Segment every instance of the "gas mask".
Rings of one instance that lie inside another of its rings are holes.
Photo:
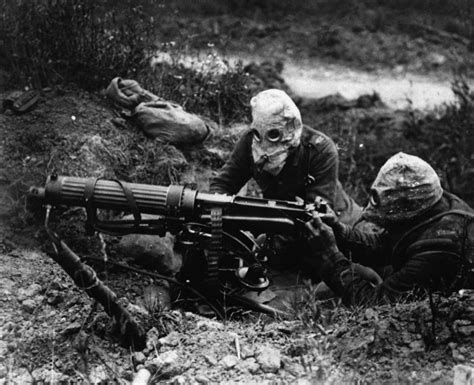
[[[289,96],[281,90],[271,89],[260,93],[251,100],[252,114],[253,119],[251,127],[253,136],[252,143],[252,156],[256,166],[260,170],[265,171],[275,176],[279,174],[283,168],[291,150],[299,145],[302,132],[302,124],[299,110]]]
[[[439,178],[433,168],[420,158],[400,152],[389,159],[381,168],[371,188],[369,202],[363,213],[363,218],[383,226],[388,226],[410,220],[419,216],[435,205],[439,200],[443,193]]]

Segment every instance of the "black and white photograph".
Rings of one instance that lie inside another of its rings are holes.
[[[0,385],[46,384],[195,385],[222,384],[393,384],[474,385],[474,0],[61,0],[0,0]]]

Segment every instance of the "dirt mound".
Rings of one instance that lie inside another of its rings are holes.
[[[472,291],[446,298],[435,296],[432,307],[429,301],[400,303],[392,306],[362,309],[347,315],[346,321],[335,330],[333,339],[334,357],[338,360],[359,371],[366,381],[386,381],[405,382],[411,378],[400,378],[401,368],[411,365],[410,370],[416,371],[418,380],[423,382],[442,381],[450,381],[451,374],[450,369],[454,364],[469,362],[474,358],[472,347],[474,342],[474,293]]]

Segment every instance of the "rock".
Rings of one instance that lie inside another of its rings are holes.
[[[48,364],[32,371],[31,375],[35,380],[36,383],[68,383],[69,377],[51,368],[52,367]]]
[[[429,378],[429,382],[434,382],[438,380],[442,377],[443,373],[441,370],[437,370],[433,372]]]
[[[247,345],[242,345],[241,347],[241,351],[240,351],[242,359],[244,359],[244,360],[251,357],[254,357],[255,353],[254,349]]]
[[[57,291],[50,291],[47,296],[47,303],[52,306],[55,306],[59,304],[64,301],[64,296],[60,293]]]
[[[296,383],[298,385],[310,385],[313,383],[307,379],[301,378],[302,379],[298,379]]]
[[[81,323],[76,321],[69,324],[62,332],[65,336],[66,335],[77,333],[82,327],[82,325]]]
[[[218,362],[216,357],[214,355],[208,354],[203,356],[206,361],[211,365],[213,366],[217,365]]]
[[[466,365],[456,365],[454,368],[454,374],[453,385],[473,385],[474,383],[474,367],[473,367]]]
[[[179,345],[181,338],[180,334],[176,332],[172,332],[166,336],[159,339],[158,342],[163,346],[175,347]]]
[[[38,305],[35,300],[29,299],[25,299],[21,304],[21,309],[31,314],[32,313],[34,312]]]
[[[144,308],[138,305],[132,304],[133,303],[128,303],[126,306],[126,310],[134,317],[143,317],[145,318],[150,316],[149,312]]]
[[[194,379],[199,383],[202,384],[206,385],[207,384],[210,382],[208,378],[206,376],[202,375],[196,375]]]
[[[17,348],[17,343],[13,341],[11,341],[7,343],[7,348],[9,352],[14,352]]]
[[[196,326],[198,329],[205,330],[222,330],[225,328],[224,327],[223,323],[217,321],[209,320],[205,319],[207,320],[201,320],[197,322]]]
[[[149,370],[145,368],[141,368],[134,377],[131,383],[133,385],[147,385],[149,382],[150,377],[151,379],[151,374]]]
[[[159,354],[152,362],[162,367],[166,367],[170,366],[174,364],[179,360],[179,356],[177,352],[173,350],[169,351]]]
[[[134,365],[139,365],[145,363],[146,359],[146,357],[144,353],[142,352],[135,352],[134,354],[133,352],[132,358]]]
[[[255,358],[251,357],[241,361],[238,365],[239,369],[243,371],[244,372],[248,372],[252,374],[256,373],[260,368],[260,365],[257,363]]]
[[[178,377],[174,378],[172,384],[175,385],[184,385],[189,383],[188,379],[186,377],[182,376],[176,376]]]
[[[110,379],[109,378],[106,367],[103,365],[99,365],[94,367],[90,370],[89,376],[91,383],[95,384],[102,383],[106,383]]]
[[[21,367],[11,372],[13,373],[10,373],[11,377],[15,380],[12,384],[32,384],[34,380],[32,376],[26,368],[22,367]]]
[[[222,366],[226,369],[230,369],[236,366],[239,362],[239,360],[237,356],[233,355],[226,355],[220,362]]]
[[[446,61],[447,60],[445,56],[441,54],[435,52],[431,52],[433,53],[428,54],[427,59],[428,63],[436,67],[443,65]]]
[[[167,234],[165,237],[161,237],[153,235],[139,234],[130,234],[122,237],[119,243],[116,247],[116,251],[124,256],[133,258],[135,262],[143,266],[157,271],[162,274],[172,275],[180,270],[182,263],[182,256],[173,251],[174,239],[171,235]]]
[[[267,346],[262,346],[257,349],[256,356],[256,360],[260,366],[262,370],[266,373],[276,373],[279,369],[281,365],[281,352],[274,348]]]
[[[419,340],[414,340],[409,344],[410,348],[417,351],[424,350],[424,345],[423,341]]]
[[[378,318],[377,312],[372,308],[367,308],[365,311],[365,317],[367,320],[371,320],[372,319],[377,320]]]
[[[18,294],[18,298],[21,300],[28,299],[26,298],[31,298],[41,293],[43,289],[41,285],[37,284],[33,284],[28,287],[29,288],[23,289],[24,288],[19,289]]]
[[[150,362],[152,365],[156,365],[158,370],[163,377],[170,378],[176,376],[182,373],[184,369],[177,351],[168,351],[160,354]]]
[[[146,338],[146,351],[150,352],[154,350],[155,348],[159,347],[159,334],[158,330],[154,327],[149,330],[148,330]]]

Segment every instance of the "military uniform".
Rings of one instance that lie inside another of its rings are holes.
[[[314,202],[315,196],[322,196],[340,216],[342,223],[352,224],[359,218],[362,210],[344,191],[338,177],[338,171],[339,165],[337,149],[333,141],[326,135],[307,126],[303,126],[301,142],[296,148],[292,149],[281,171],[277,175],[273,175],[259,168],[254,162],[251,149],[252,143],[252,130],[245,132],[236,145],[229,159],[217,176],[212,179],[209,191],[217,193],[236,194],[250,178],[254,178],[261,189],[264,197],[270,199],[295,201],[297,196],[307,202]]]
[[[462,288],[474,288],[472,272],[474,257],[474,212],[465,202],[450,193],[444,192],[440,200],[432,207],[420,216],[380,234],[369,234],[341,225],[335,233],[340,250],[350,250],[353,261],[349,261],[341,252],[323,260],[320,271],[324,281],[347,304],[372,304],[394,300],[418,288],[425,290],[450,291]],[[377,282],[367,277],[355,262],[369,266],[388,265],[392,268],[390,274]]]

